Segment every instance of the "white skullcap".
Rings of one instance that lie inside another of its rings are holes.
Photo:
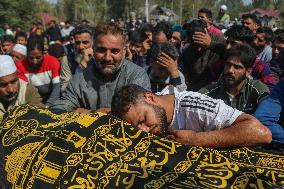
[[[134,12],[130,12],[130,16],[136,16],[136,13]]]
[[[227,6],[225,5],[221,5],[221,7],[220,8],[225,11],[227,10]]]
[[[25,56],[27,56],[27,50],[26,46],[20,44],[16,44],[13,49],[13,51],[15,51]]]
[[[0,77],[6,76],[14,73],[18,70],[17,69],[13,60],[10,56],[6,55],[0,55]]]

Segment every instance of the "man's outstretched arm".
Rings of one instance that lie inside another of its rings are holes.
[[[213,148],[229,147],[236,146],[253,146],[262,144],[266,144],[270,143],[272,139],[272,135],[269,129],[263,125],[254,117],[247,114],[243,113],[228,127],[219,130],[204,132],[196,132],[189,130],[179,130],[174,133],[173,139],[180,142],[194,146],[208,147]]]

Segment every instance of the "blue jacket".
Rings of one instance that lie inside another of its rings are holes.
[[[283,144],[284,146],[284,128],[283,130],[284,125],[283,121],[284,113],[284,80],[281,80],[274,88],[268,98],[261,103],[258,107],[255,113],[255,117],[266,126],[269,128],[272,133],[273,142]]]

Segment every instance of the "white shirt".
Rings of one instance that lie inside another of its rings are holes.
[[[180,92],[172,86],[167,86],[164,90],[156,94],[161,95],[173,94],[175,97],[175,103],[173,119],[170,125],[171,128],[175,130],[192,130],[197,132],[201,132],[217,130],[230,126],[243,112],[240,111],[225,104],[223,100],[218,99],[214,99],[205,95],[196,92],[186,91]]]

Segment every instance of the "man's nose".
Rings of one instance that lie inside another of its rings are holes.
[[[16,85],[14,84],[8,84],[7,87],[7,92],[11,94],[11,93],[15,93],[16,91]]]
[[[105,61],[112,61],[112,59],[111,52],[108,50],[107,50],[104,57]]]

